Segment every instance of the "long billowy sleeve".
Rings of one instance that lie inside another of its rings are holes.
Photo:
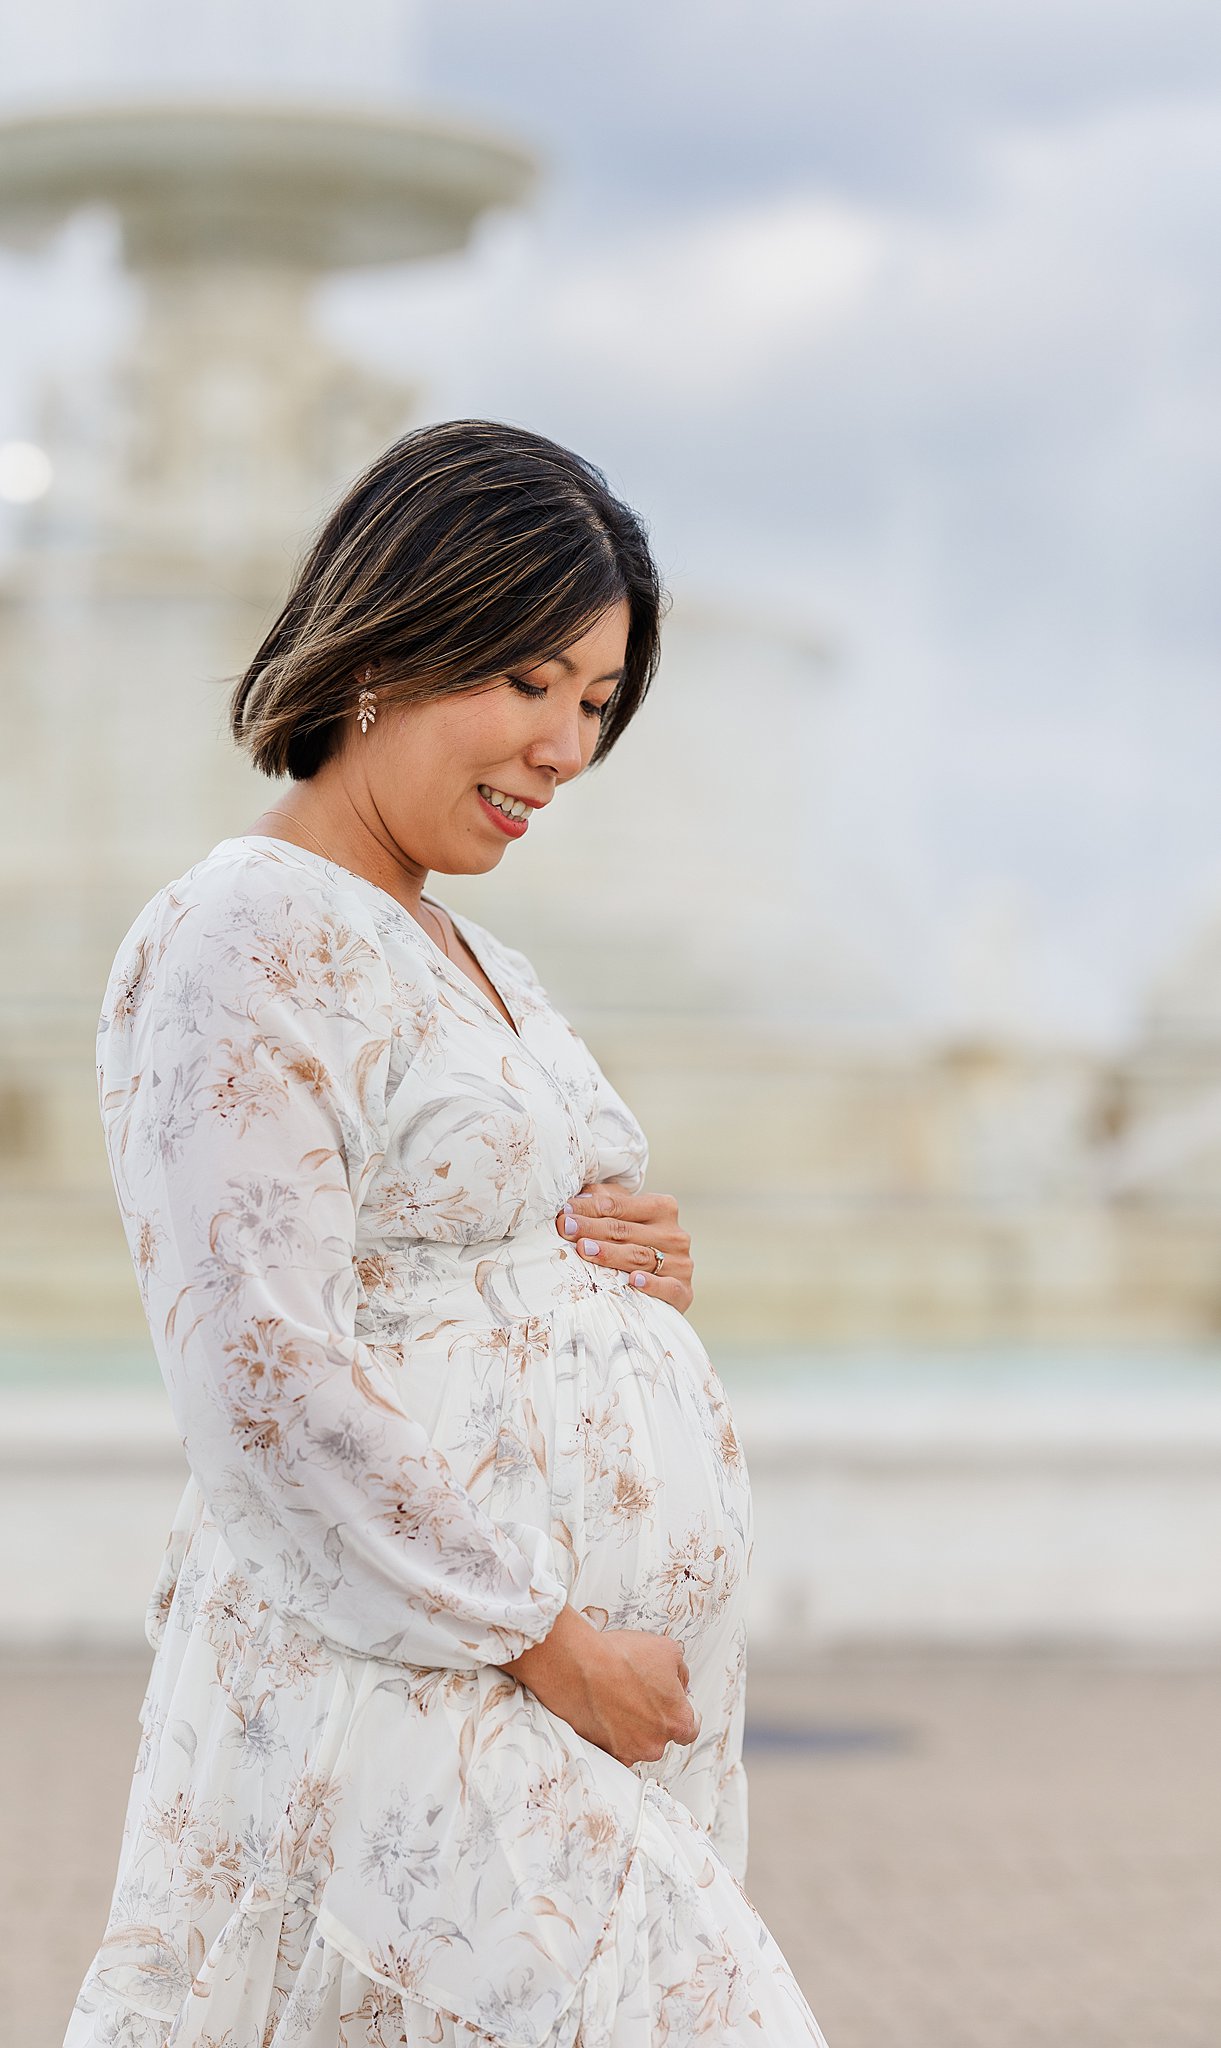
[[[373,922],[350,895],[333,900],[266,861],[162,892],[128,934],[114,965],[98,1030],[98,1081],[109,1160],[154,1343],[193,1475],[226,1543],[269,1598],[340,1650],[414,1664],[465,1668],[507,1661],[547,1634],[567,1596],[545,1533],[517,1527],[511,1536],[473,1500],[400,1400],[392,1346],[365,1343],[355,1333],[357,1219],[362,1193],[382,1156],[388,1073],[404,1056],[402,1011]]]

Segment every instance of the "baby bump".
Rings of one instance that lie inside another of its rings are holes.
[[[604,1292],[578,1314],[559,1310],[523,1344],[506,1377],[492,1511],[549,1528],[556,1549],[571,1557],[570,1599],[597,1627],[665,1634],[681,1643],[690,1674],[689,1692],[702,1724],[694,1745],[670,1744],[659,1763],[637,1765],[638,1773],[667,1782],[703,1824],[714,1828],[719,1810],[738,1794],[745,1675],[746,1607],[753,1526],[749,1477],[723,1390],[695,1333],[678,1311],[656,1300],[639,1302]]]
[[[752,1537],[750,1480],[725,1393],[694,1330],[677,1310],[655,1298],[605,1288],[537,1315],[478,1323],[449,1319],[407,1347],[402,1372],[403,1403],[422,1424],[468,1490],[495,1519],[541,1528],[551,1536],[572,1600],[600,1626],[669,1632],[682,1642],[689,1662],[706,1638],[734,1624],[743,1608]]]
[[[742,1800],[740,1758],[745,1676],[746,1606],[753,1528],[749,1475],[723,1389],[693,1329],[678,1311],[658,1300],[605,1288],[542,1315],[479,1328],[452,1324],[425,1345],[413,1344],[405,1367],[404,1398],[465,1485],[496,1520],[547,1531],[572,1603],[600,1629],[637,1629],[674,1638],[683,1647],[701,1734],[692,1745],[670,1744],[659,1763],[637,1765],[638,1774],[662,1779],[710,1829]]]
[[[509,1335],[489,1511],[547,1528],[569,1564],[571,1599],[600,1626],[668,1632],[682,1642],[689,1660],[707,1637],[737,1619],[745,1590],[752,1530],[749,1478],[726,1398],[698,1340],[681,1315],[664,1304],[604,1293],[522,1325]]]

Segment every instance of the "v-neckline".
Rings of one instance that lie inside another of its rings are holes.
[[[524,1046],[524,1042],[517,1013],[488,969],[480,948],[472,939],[467,919],[432,897],[420,899],[442,910],[452,921],[491,985],[495,988],[507,1014],[502,1013],[473,979],[449,953],[435,941],[425,927],[397,897],[377,883],[325,855],[275,835],[251,834],[230,835],[239,844],[264,843],[287,848],[294,853],[322,863],[374,891],[408,919],[435,955],[461,974],[464,982],[493,1017]]]
[[[449,917],[489,982],[495,989],[504,1008],[503,1012],[490,1002],[486,994],[448,953],[435,942],[421,924],[420,928],[438,954],[458,969],[474,992],[492,1013],[521,1041],[522,1035],[516,1015],[500,986],[490,973],[480,948],[471,940],[471,924],[464,915],[455,913],[437,899],[420,898],[441,910]]]

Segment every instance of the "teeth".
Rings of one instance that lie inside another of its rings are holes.
[[[517,819],[528,815],[529,806],[522,802],[486,785],[477,785],[480,794],[503,811],[507,815]]]

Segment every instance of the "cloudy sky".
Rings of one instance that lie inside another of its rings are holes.
[[[1218,534],[1221,461],[1221,8],[1162,0],[622,0],[612,13],[556,0],[353,0],[342,10],[297,5],[289,43],[271,6],[201,5],[188,25],[129,0],[89,8],[62,3],[0,26],[0,68],[9,102],[169,83],[393,95],[490,124],[539,151],[543,177],[528,212],[488,217],[466,257],[329,288],[325,322],[356,353],[425,382],[429,415],[478,412],[528,422],[583,449],[645,513],[672,583],[723,588],[817,625],[835,649],[811,834],[831,902],[930,1016],[969,1022],[988,986],[1027,1029],[1106,1039],[1132,1026],[1146,981],[1221,904]],[[43,257],[0,260],[0,435],[23,432],[39,349],[88,352],[116,319],[103,241],[80,231]]]

